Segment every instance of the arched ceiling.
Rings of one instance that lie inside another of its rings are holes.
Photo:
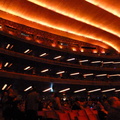
[[[6,19],[35,28],[49,32],[60,35],[89,43],[96,45],[98,45],[107,49],[111,48],[111,47],[120,53],[120,9],[119,4],[120,6],[120,0],[23,0],[0,0],[0,17]]]

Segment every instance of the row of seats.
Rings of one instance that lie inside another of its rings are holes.
[[[99,120],[97,113],[97,110],[93,110],[89,108],[87,108],[83,110],[76,110],[66,111],[62,112],[58,110],[52,111],[38,111],[38,116],[42,118],[44,120],[45,119],[60,120]]]

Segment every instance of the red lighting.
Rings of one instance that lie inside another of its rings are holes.
[[[98,53],[98,51],[97,50],[93,50],[93,53]]]
[[[104,54],[105,52],[105,50],[103,50],[100,52]]]
[[[64,47],[60,45],[59,44],[59,48],[62,49]]]
[[[13,31],[8,31],[9,34],[13,35],[14,34]]]
[[[74,47],[72,47],[73,52],[74,51],[76,51],[78,50]]]
[[[54,43],[53,42],[52,47],[56,47],[56,44]]]
[[[84,49],[81,48],[80,51],[83,52],[84,52]]]
[[[34,40],[38,43],[41,44],[43,42],[40,40]]]
[[[31,40],[31,38],[30,37],[26,37],[27,40]]]

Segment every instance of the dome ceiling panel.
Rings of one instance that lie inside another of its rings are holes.
[[[24,0],[24,2],[20,0],[13,1],[11,0],[1,0],[0,3],[0,17],[32,27],[56,34],[74,39],[81,41],[87,42],[92,44],[101,46],[102,47],[107,48],[111,47],[119,52],[120,52],[120,20],[119,16],[113,14],[112,12],[102,8],[101,5],[103,3],[104,5],[102,6],[108,6],[109,8],[113,8],[113,6],[106,0],[104,1],[105,3],[101,2],[103,1],[98,0],[100,2],[96,3],[92,3],[92,2],[96,2],[96,0],[91,0],[92,1],[90,4],[89,2],[90,0],[68,0],[70,1],[60,0],[62,1],[56,0],[51,1],[47,0]],[[118,4],[115,8],[118,12],[120,8],[119,8]],[[116,4],[115,1],[113,5]],[[120,1],[116,1],[119,3]]]

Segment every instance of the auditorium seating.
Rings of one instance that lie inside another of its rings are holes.
[[[50,111],[38,111],[38,117],[40,117],[41,115],[42,119],[43,120],[45,120],[43,119],[47,120],[51,119],[49,120],[99,120],[99,118],[98,118],[96,110],[95,111],[89,108],[85,108],[87,109],[80,110],[76,110],[64,111],[65,112],[57,110],[53,111],[52,110]]]

